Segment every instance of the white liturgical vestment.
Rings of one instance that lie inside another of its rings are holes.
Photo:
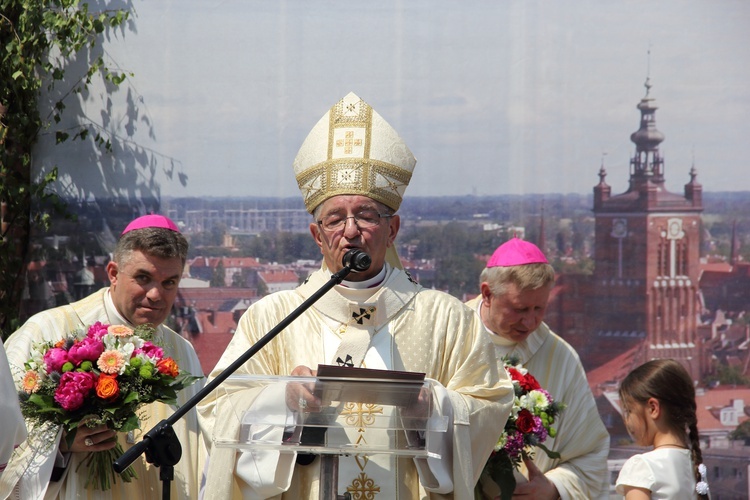
[[[550,330],[543,322],[526,340],[520,343],[511,342],[486,329],[487,334],[495,344],[497,363],[502,366],[502,357],[510,355],[516,356],[521,364],[537,379],[540,384],[554,399],[567,405],[554,424],[557,433],[555,438],[548,438],[544,443],[547,448],[560,453],[561,459],[551,459],[541,449],[535,452],[534,463],[557,488],[561,498],[567,500],[608,498],[609,488],[607,461],[609,450],[609,435],[601,420],[583,368],[576,352],[569,344]],[[466,303],[479,319],[479,307],[482,299],[480,296]]]
[[[512,385],[503,370],[498,370],[491,343],[471,310],[449,295],[420,287],[403,271],[386,266],[384,281],[378,287],[355,291],[340,285],[334,287],[247,362],[237,374],[289,375],[295,367],[302,365],[316,370],[317,364],[335,364],[342,338],[354,330],[366,331],[371,338],[361,367],[423,373],[438,384],[437,393],[452,419],[447,433],[428,433],[426,447],[439,447],[442,459],[408,458],[379,455],[340,457],[338,493],[350,492],[355,497],[382,499],[472,498],[474,485],[507,418],[512,400]],[[205,498],[259,498],[318,499],[319,493],[320,458],[307,465],[297,464],[292,454],[274,455],[272,464],[257,459],[257,454],[214,445],[209,458]],[[325,268],[316,272],[296,290],[275,293],[254,304],[241,318],[235,336],[210,376],[214,377],[241,355],[330,279],[330,273]],[[232,406],[262,404],[256,389],[232,393],[217,391],[199,406],[201,422],[209,440],[213,434],[226,436],[239,431],[231,415]],[[364,425],[363,439],[380,439]],[[386,439],[404,439],[403,435],[390,435]]]
[[[163,492],[158,468],[147,463],[144,454],[131,464],[139,477],[129,482],[117,481],[110,490],[102,491],[85,488],[88,471],[85,463],[88,453],[73,453],[61,480],[49,482],[62,432],[53,432],[49,442],[43,440],[49,433],[43,435],[29,426],[29,439],[17,449],[0,481],[0,498],[21,499],[51,499],[70,500],[82,498],[101,500],[126,500],[159,498]],[[57,341],[71,334],[78,329],[89,326],[97,322],[128,325],[127,321],[118,314],[110,297],[108,288],[104,288],[80,301],[36,314],[8,338],[6,348],[14,378],[19,381],[23,375],[23,366],[30,356],[33,343]],[[173,426],[182,448],[181,459],[174,469],[174,479],[171,483],[171,498],[175,500],[192,500],[198,497],[200,478],[206,453],[198,428],[196,412],[191,411]],[[172,357],[181,369],[197,376],[203,375],[199,360],[190,342],[164,326],[159,326],[154,341],[164,349],[165,355]],[[173,407],[156,402],[143,406],[139,411],[142,427],[134,433],[135,441],[139,441],[143,434],[174,412]],[[178,393],[178,406],[186,403],[204,384],[200,380]],[[126,433],[117,433],[124,451],[130,447]]]
[[[18,398],[18,393],[12,377],[2,341],[0,341],[0,420],[3,426],[2,439],[0,442],[0,478],[5,469],[8,461],[15,448],[23,442],[26,438],[27,433],[25,424],[20,409]]]

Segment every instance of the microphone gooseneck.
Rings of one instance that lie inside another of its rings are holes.
[[[372,261],[370,255],[359,249],[352,249],[346,252],[342,260],[343,267],[348,267],[353,272],[359,272],[366,271],[370,266]]]

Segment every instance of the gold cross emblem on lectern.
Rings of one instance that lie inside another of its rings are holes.
[[[347,492],[351,493],[353,499],[365,499],[369,500],[374,499],[376,494],[380,492],[380,488],[375,483],[373,479],[369,477],[363,472],[357,478],[353,480],[351,486],[347,486]]]
[[[383,407],[376,404],[368,404],[347,402],[340,414],[345,417],[345,421],[347,425],[359,427],[359,432],[364,432],[364,428],[375,423],[375,414],[383,414]]]

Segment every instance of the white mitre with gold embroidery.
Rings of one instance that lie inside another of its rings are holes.
[[[395,210],[399,208],[417,160],[394,129],[370,106],[353,93],[349,93],[326,113],[313,128],[302,145],[294,161],[294,172],[308,212],[312,213],[319,204],[331,197],[344,194],[360,194],[378,201]]]

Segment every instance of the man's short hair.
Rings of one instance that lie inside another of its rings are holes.
[[[168,229],[157,227],[147,227],[127,232],[121,236],[114,250],[114,261],[120,264],[124,263],[133,251],[140,251],[149,255],[165,259],[179,257],[184,267],[187,258],[188,242],[181,233]]]
[[[480,283],[486,282],[489,286],[490,290],[495,297],[506,293],[508,284],[513,283],[521,290],[535,290],[544,287],[552,287],[555,279],[555,274],[554,269],[550,264],[544,263],[535,263],[523,265],[485,268],[480,275]]]

